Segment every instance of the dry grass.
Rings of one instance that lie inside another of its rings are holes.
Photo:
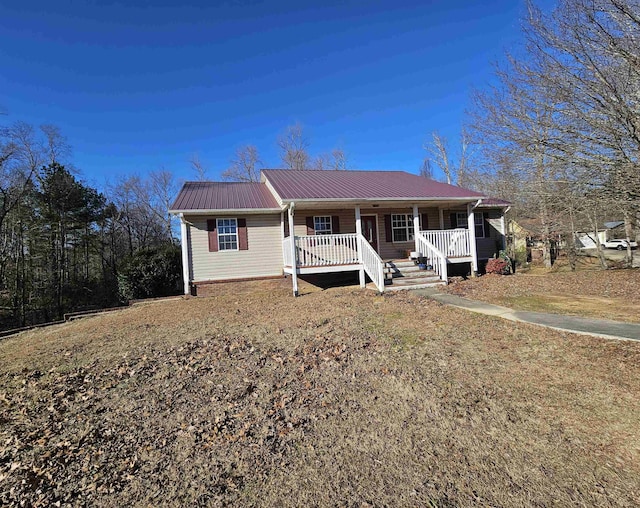
[[[567,271],[562,264],[558,270],[550,271],[539,268],[530,272],[507,276],[489,275],[452,284],[445,289],[454,294],[523,310],[558,313],[631,322],[640,322],[640,269],[606,270],[587,269],[574,272]]]
[[[640,504],[639,377],[640,343],[607,341],[546,330],[446,308],[409,293],[378,297],[352,288],[318,291],[307,285],[304,297],[293,299],[286,281],[222,285],[215,297],[149,304],[48,329],[25,333],[0,343],[1,406],[0,421],[0,503],[48,506],[54,503],[103,506],[183,505],[188,506],[296,506],[303,505],[386,506],[529,506],[572,505],[627,506]]]

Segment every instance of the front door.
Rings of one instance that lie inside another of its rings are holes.
[[[376,215],[370,216],[361,216],[362,230],[363,235],[374,249],[377,253],[378,251],[377,230],[377,226]]]

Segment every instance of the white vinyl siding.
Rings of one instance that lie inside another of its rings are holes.
[[[264,215],[246,215],[248,250],[209,252],[208,243],[207,219],[211,219],[211,216],[186,216],[185,218],[189,223],[190,253],[192,278],[196,282],[273,276],[282,275],[283,271],[282,246],[280,227],[280,213]]]

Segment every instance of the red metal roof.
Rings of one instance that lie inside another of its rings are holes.
[[[172,211],[199,210],[228,210],[251,209],[280,209],[276,200],[264,183],[234,182],[186,182],[179,193],[171,208]]]
[[[480,193],[401,171],[369,171],[299,170],[268,169],[261,172],[271,184],[281,199],[287,201],[320,199],[353,199],[380,200],[393,199],[403,200],[420,199],[461,199],[465,198],[476,199],[483,197]]]

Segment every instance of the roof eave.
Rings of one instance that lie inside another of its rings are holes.
[[[438,201],[442,202],[459,201],[464,202],[477,201],[483,197],[481,196],[457,197],[449,197],[442,196],[438,197],[404,197],[382,198],[306,198],[302,199],[290,198],[283,198],[282,200],[283,204],[288,204],[292,202],[299,203],[326,202],[342,202],[347,203],[352,202],[356,203],[363,202],[407,202],[426,201],[431,202]]]
[[[189,215],[222,214],[220,213],[229,214],[233,213],[242,214],[253,214],[276,213],[283,211],[283,208],[235,208],[233,209],[170,209],[168,213],[175,215],[182,214]]]

